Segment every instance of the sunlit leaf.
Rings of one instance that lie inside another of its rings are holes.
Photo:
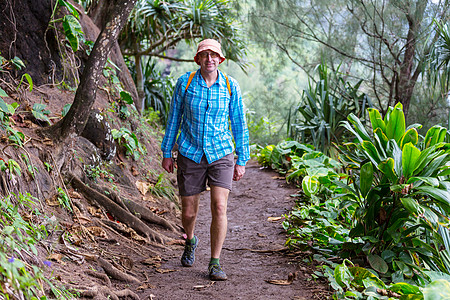
[[[302,186],[304,193],[310,197],[318,192],[319,190],[320,183],[319,182],[315,176],[305,176],[302,181]]]
[[[383,132],[387,131],[386,130],[386,124],[385,124],[383,119],[382,119],[381,115],[377,109],[372,108],[368,108],[369,116],[372,126],[373,131],[374,131],[379,128]]]
[[[82,28],[78,20],[72,15],[65,15],[63,18],[62,22],[66,37],[69,42],[72,49],[75,53],[79,48],[79,37],[82,33]]]
[[[398,142],[399,142],[405,132],[405,117],[403,112],[403,108],[402,103],[398,102],[392,111],[389,117],[389,120],[386,126],[386,134],[389,139],[393,139]]]
[[[420,155],[420,150],[415,147],[412,143],[408,143],[404,145],[402,153],[402,162],[403,174],[405,178],[409,178],[413,173],[417,161]]]

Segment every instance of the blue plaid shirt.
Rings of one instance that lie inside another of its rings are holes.
[[[229,119],[236,144],[237,164],[244,166],[250,158],[249,149],[249,134],[245,118],[241,93],[238,83],[230,77],[231,97],[228,90],[225,76],[219,70],[219,76],[215,83],[208,88],[198,69],[186,93],[185,90],[190,72],[183,75],[178,79],[173,96],[165,134],[161,147],[164,157],[172,157],[172,150],[179,131],[181,130],[177,140],[179,153],[199,164],[204,154],[209,164],[233,152],[235,148],[230,130]]]

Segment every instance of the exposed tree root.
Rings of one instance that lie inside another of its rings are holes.
[[[90,270],[86,270],[85,272],[86,274],[103,280],[105,284],[109,287],[111,287],[111,282],[109,278],[106,274],[97,272]]]
[[[78,177],[71,173],[70,172],[67,176],[72,185],[78,189],[87,198],[96,202],[103,207],[114,217],[121,222],[128,225],[132,228],[137,232],[143,235],[151,240],[164,244],[166,242],[167,238],[156,231],[150,228],[143,222],[138,218],[127,211],[121,207],[116,203],[109,198],[105,196],[93,189],[89,187],[81,181]]]
[[[99,185],[93,185],[93,188],[97,190],[99,193],[104,194],[110,195],[110,198],[115,202],[139,218],[151,223],[159,225],[165,228],[175,232],[180,230],[179,226],[157,215],[153,212],[145,207],[129,199],[119,197],[116,193],[104,187],[100,187]]]
[[[157,215],[150,210],[140,205],[133,201],[128,199],[124,199],[123,202],[128,208],[131,211],[140,216],[140,218],[148,222],[156,224],[163,226],[163,227],[175,232],[180,231],[180,227],[177,225]]]
[[[95,300],[109,300],[107,299],[115,300],[119,300],[120,298],[127,299],[131,299],[140,300],[140,297],[129,289],[125,289],[120,291],[113,291],[109,288],[105,286],[96,286],[92,289],[80,290],[78,286],[78,288],[74,287],[74,289],[79,293],[81,297],[85,297],[92,298]]]
[[[121,271],[115,267],[110,263],[104,259],[99,257],[98,261],[101,265],[105,272],[107,274],[113,278],[118,280],[123,281],[130,283],[139,283],[140,281],[136,278],[135,277],[125,273]]]
[[[103,227],[120,236],[123,235],[127,235],[130,233],[125,230],[124,231],[121,225],[109,220],[101,220],[99,223],[93,223]],[[141,244],[138,248],[147,252],[154,256],[159,255],[161,255],[161,253],[152,249],[149,248]],[[111,238],[109,239],[98,239],[100,240],[109,243],[113,244],[118,242],[115,238]],[[158,243],[157,248],[167,249],[167,248],[159,244]],[[133,250],[132,248],[129,249]]]

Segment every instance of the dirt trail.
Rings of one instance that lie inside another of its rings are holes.
[[[201,240],[196,252],[196,262],[192,268],[181,267],[180,258],[183,248],[177,245],[172,257],[163,263],[161,269],[177,270],[162,274],[148,274],[148,281],[154,287],[145,292],[147,299],[295,299],[318,299],[314,291],[317,287],[311,282],[307,281],[304,272],[295,265],[289,263],[289,259],[277,251],[271,252],[255,251],[251,250],[278,250],[284,248],[285,235],[279,221],[269,221],[268,217],[278,217],[287,212],[293,206],[293,200],[289,196],[297,191],[291,187],[287,187],[284,181],[274,178],[278,175],[273,172],[260,169],[259,165],[252,161],[247,165],[245,177],[240,181],[234,184],[233,190],[230,194],[228,209],[228,231],[221,259],[221,263],[228,276],[228,281],[212,283],[208,278],[206,271],[210,256],[209,227],[210,223],[209,192],[202,194],[196,230],[196,234]],[[287,280],[289,274],[297,272],[298,276],[291,285],[284,286],[267,283],[266,280],[279,279]]]

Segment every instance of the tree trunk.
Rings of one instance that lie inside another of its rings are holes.
[[[400,66],[400,70],[397,82],[395,82],[395,95],[396,102],[402,103],[405,116],[407,116],[414,88],[418,78],[418,72],[414,72],[414,68],[417,40],[419,34],[420,24],[422,21],[425,10],[426,3],[421,3],[418,1],[415,11],[408,11],[406,17],[407,18],[409,27],[405,46],[404,59]]]
[[[141,55],[136,55],[135,58],[136,78],[136,84],[138,96],[138,100],[136,101],[140,103],[141,111],[142,112],[143,112],[145,108],[145,99],[144,82],[142,68],[142,59]]]
[[[53,30],[46,31],[49,23],[53,8],[50,0],[22,0],[20,1],[0,1],[0,55],[9,60],[17,56],[24,62],[26,67],[14,75],[18,79],[23,73],[27,73],[32,77],[34,85],[38,86],[43,84],[50,83],[52,78],[59,80],[62,78],[62,65],[58,49],[58,45]]]
[[[89,113],[95,101],[99,80],[107,59],[112,47],[117,40],[117,38],[137,0],[116,0],[110,2],[108,9],[108,19],[105,24],[96,41],[83,71],[78,88],[76,92],[74,101],[67,115],[60,121],[53,126],[43,130],[44,135],[51,136],[57,140],[63,140],[70,135],[80,135],[84,129],[89,116]]]
[[[134,100],[135,108],[140,112],[142,112],[144,108],[141,104],[141,97],[138,93],[137,87],[124,60],[118,41],[115,41],[112,51],[116,54],[110,59],[122,70],[118,74],[119,79],[124,86],[124,89],[129,92]],[[91,6],[88,12],[88,15],[95,25],[99,28],[103,28],[106,19],[108,14],[108,6],[106,5],[107,1],[94,1]]]

